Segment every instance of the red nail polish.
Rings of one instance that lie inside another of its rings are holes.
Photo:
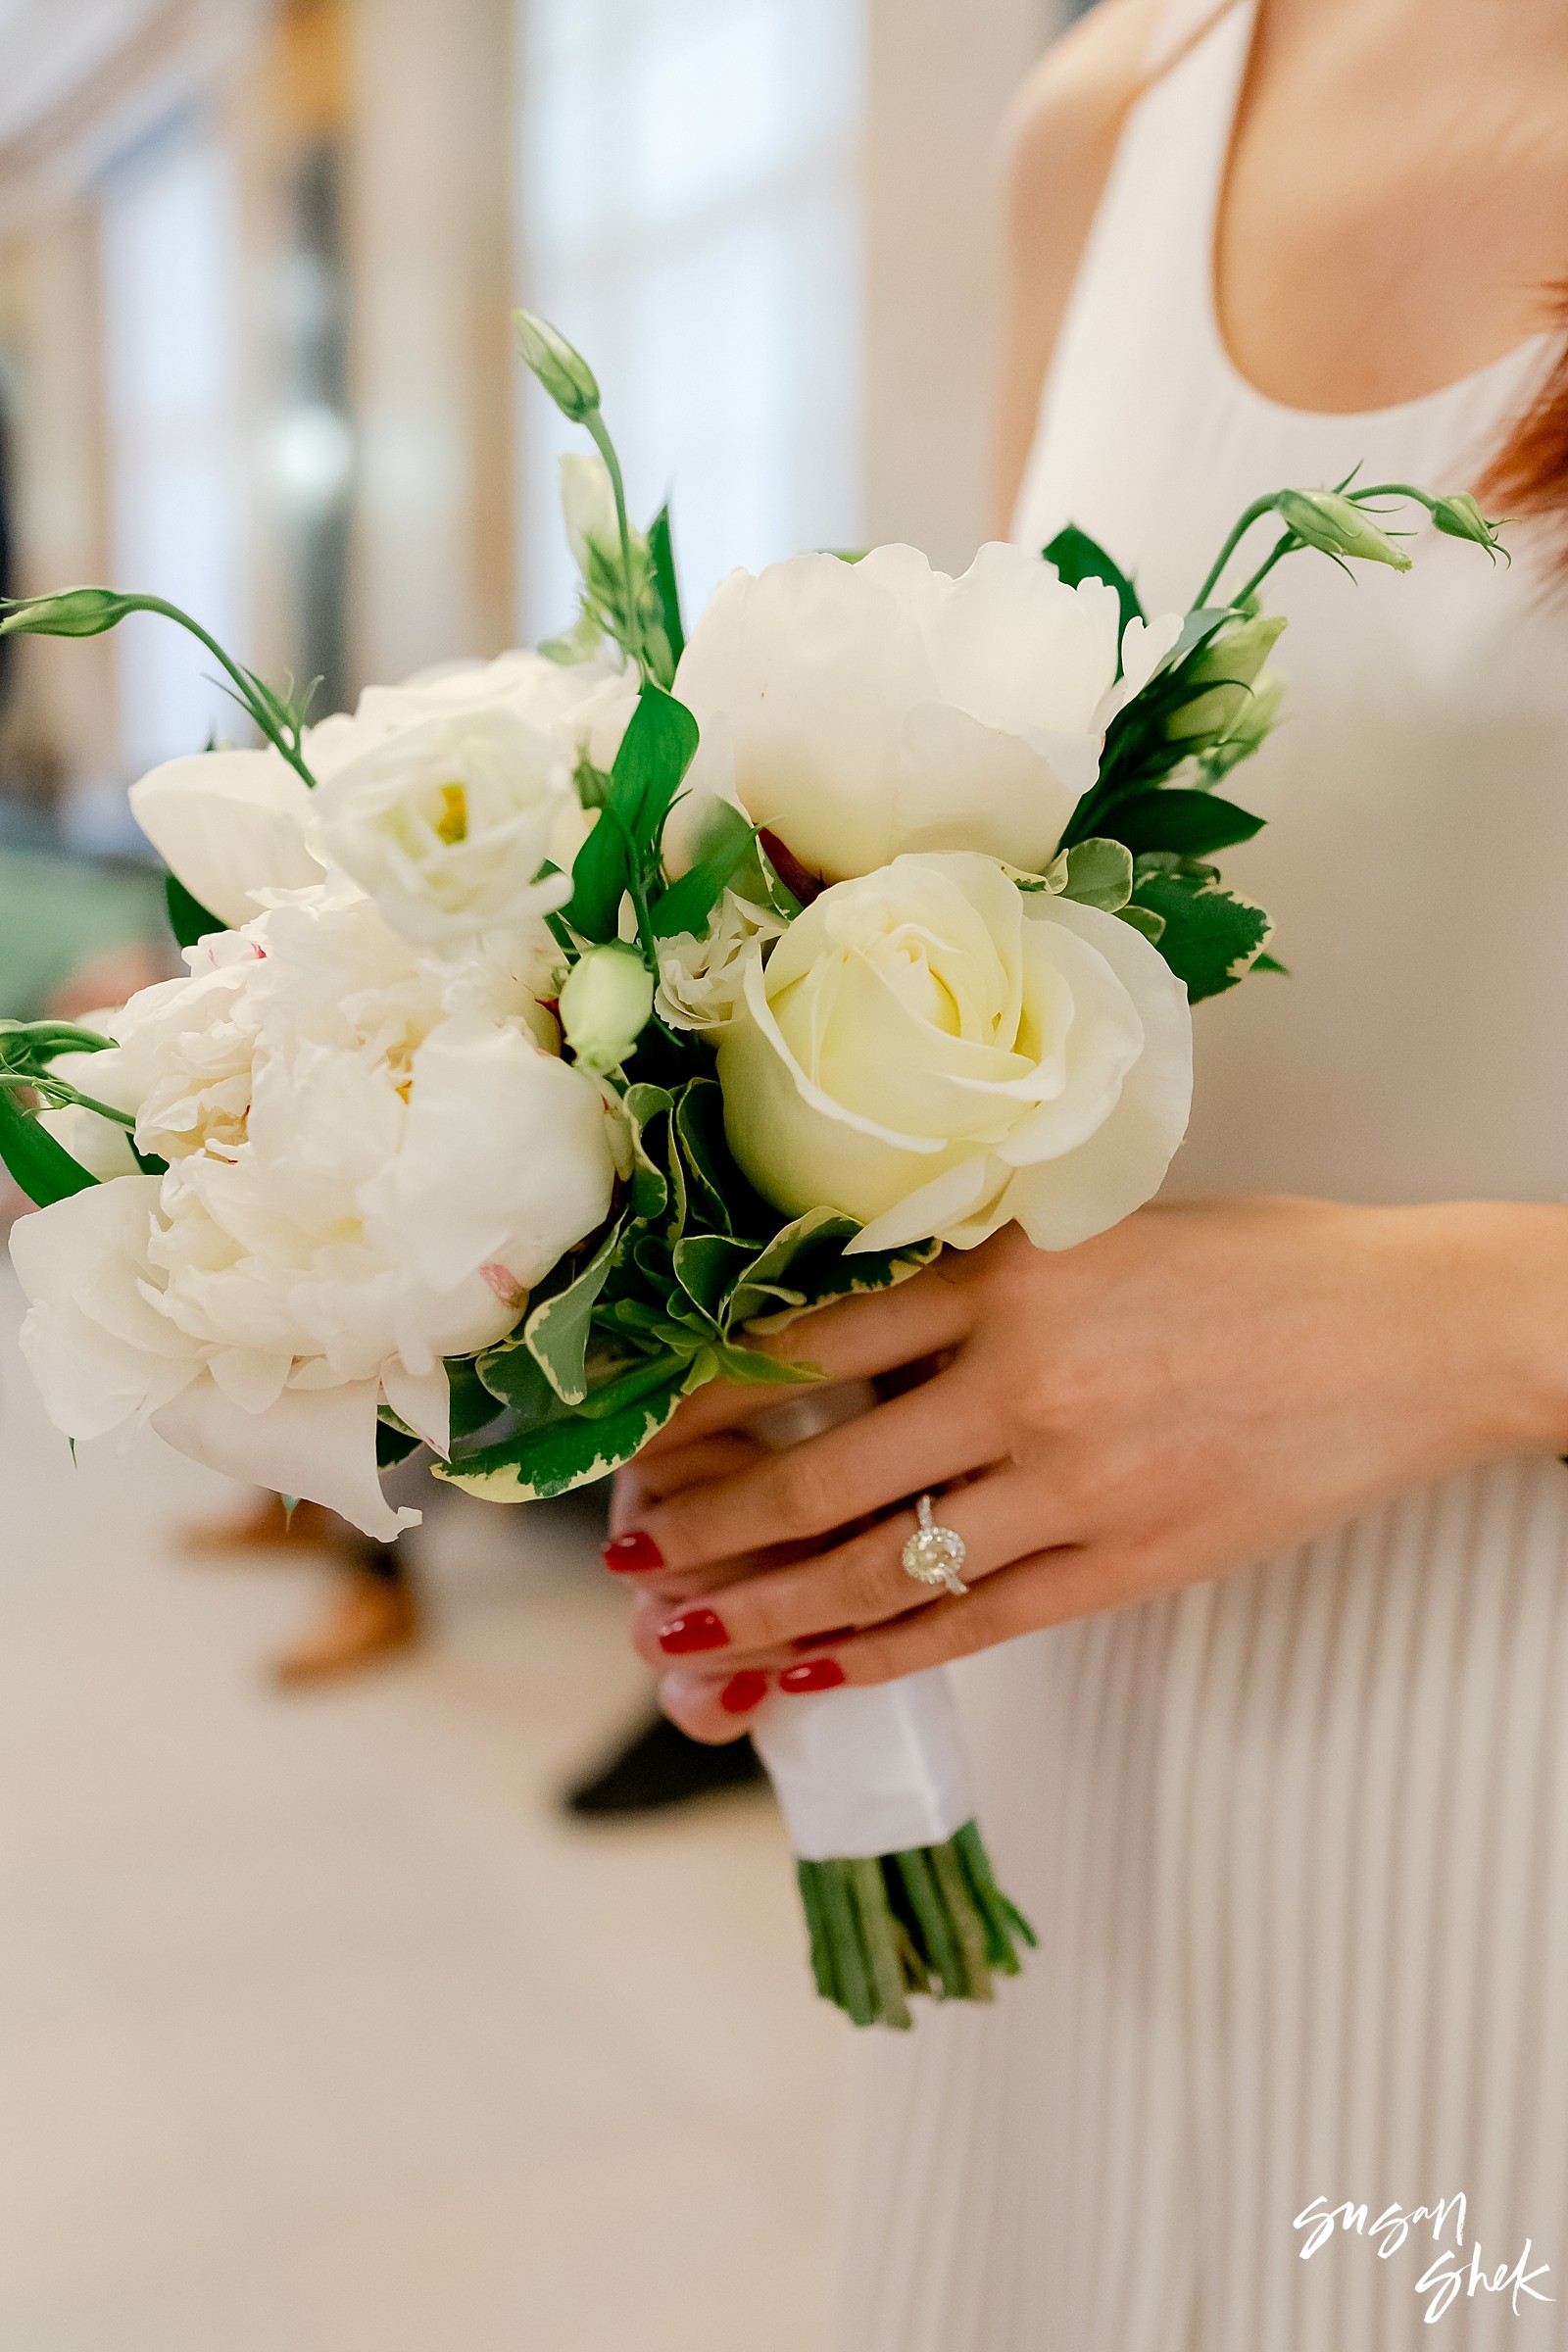
[[[792,1648],[803,1651],[825,1646],[849,1638],[857,1629],[853,1626],[846,1625],[838,1628],[795,1638],[791,1643]]]
[[[660,1569],[664,1565],[663,1556],[655,1539],[644,1531],[633,1531],[608,1540],[602,1547],[606,1567],[616,1573],[646,1573]]]
[[[845,1671],[837,1660],[830,1658],[816,1658],[785,1669],[778,1678],[780,1690],[798,1694],[827,1690],[845,1684]]]
[[[745,1670],[730,1677],[719,1693],[719,1703],[726,1713],[734,1715],[751,1711],[760,1703],[767,1690],[767,1674],[758,1670]]]
[[[729,1636],[719,1616],[711,1608],[700,1607],[679,1613],[659,1629],[658,1639],[662,1649],[669,1654],[683,1654],[713,1649],[728,1644]]]

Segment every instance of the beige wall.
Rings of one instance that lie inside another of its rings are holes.
[[[869,47],[864,165],[866,288],[864,514],[868,543],[906,538],[944,566],[962,568],[987,531],[987,478],[1001,292],[1000,126],[1009,99],[1044,46],[1055,13],[1047,0],[867,0]]]
[[[443,658],[498,652],[513,640],[511,311],[513,303],[511,153],[514,128],[511,0],[350,0],[349,237],[356,291],[353,373],[360,414],[362,461],[356,548],[355,649],[361,677],[391,680]]]

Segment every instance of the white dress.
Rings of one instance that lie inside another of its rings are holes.
[[[1223,1583],[1019,1640],[956,1670],[999,1874],[1041,1931],[1041,1949],[993,2010],[925,2008],[912,2036],[869,2038],[843,2352],[1398,2352],[1405,2346],[1568,2346],[1568,1467],[1529,1458],[1450,1479]],[[1363,1201],[1562,1197],[1568,1184],[1568,615],[1544,603],[1530,560],[1495,571],[1477,549],[1426,534],[1409,576],[1296,557],[1266,590],[1292,621],[1277,658],[1290,678],[1289,723],[1232,787],[1271,823],[1226,869],[1273,911],[1288,978],[1260,977],[1198,1010],[1196,1116],[1174,1176],[1183,1191],[1286,1190]],[[1124,131],[1047,384],[1014,536],[1036,548],[1071,517],[1130,565],[1151,612],[1190,602],[1230,522],[1260,490],[1344,477],[1463,486],[1541,369],[1541,344],[1432,397],[1361,416],[1292,412],[1250,389],[1223,350],[1210,294],[1214,211],[1252,24],[1247,5],[1222,20],[1139,102]],[[1463,2193],[1466,2215],[1420,2228],[1380,2259],[1371,2222]],[[1313,2199],[1368,2210],[1301,2260]],[[1475,2244],[1488,2277],[1513,2268],[1529,2238],[1529,2291],[1471,2289]],[[1207,5],[1178,0],[1161,30],[1174,45]],[[1422,2317],[1451,2268],[1462,2282],[1430,2330]]]

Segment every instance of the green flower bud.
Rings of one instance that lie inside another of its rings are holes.
[[[1244,721],[1253,698],[1252,688],[1287,622],[1281,615],[1259,615],[1221,631],[1192,660],[1184,675],[1198,691],[1166,720],[1166,740],[1183,743],[1217,742],[1230,736]]]
[[[1400,571],[1409,569],[1411,562],[1354,502],[1335,491],[1315,489],[1282,491],[1274,503],[1282,521],[1305,544],[1339,558],[1352,557],[1386,564]]]
[[[100,587],[81,587],[47,596],[15,602],[0,615],[0,633],[30,633],[76,638],[90,637],[110,630],[135,607],[137,600]]]
[[[533,314],[520,310],[513,314],[521,358],[564,415],[573,421],[581,423],[600,409],[601,397],[598,383],[586,361],[553,326]]]
[[[1475,543],[1494,554],[1500,546],[1498,526],[1486,517],[1474,497],[1467,493],[1451,493],[1436,501],[1431,511],[1433,521],[1440,532]]]
[[[561,498],[567,538],[580,574],[590,580],[595,557],[618,570],[621,561],[617,511],[611,476],[603,459],[597,455],[565,454],[560,460]]]
[[[1285,680],[1276,673],[1263,671],[1232,728],[1204,757],[1205,767],[1212,781],[1217,781],[1244,760],[1255,754],[1274,728],[1285,694]]]
[[[563,1031],[576,1060],[601,1075],[617,1069],[625,1059],[653,1011],[654,980],[639,952],[629,946],[612,944],[589,949],[571,969],[561,991],[559,1012]]]

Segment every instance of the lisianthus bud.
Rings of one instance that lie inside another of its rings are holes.
[[[620,1067],[648,1020],[653,1007],[654,980],[637,949],[614,944],[589,949],[572,968],[562,988],[559,1004],[560,1022],[575,1060],[601,1075]]]
[[[1326,489],[1281,491],[1274,504],[1283,522],[1305,544],[1332,555],[1384,563],[1401,571],[1410,568],[1410,561],[1351,499]]]
[[[1242,721],[1252,697],[1252,688],[1286,624],[1284,616],[1260,614],[1217,635],[1192,662],[1185,675],[1196,691],[1192,699],[1172,713],[1166,724],[1166,740],[1187,743],[1227,738]]]
[[[1436,501],[1431,510],[1433,522],[1440,532],[1476,543],[1494,553],[1499,547],[1498,527],[1486,517],[1474,497],[1467,493],[1452,493]]]
[[[83,638],[103,633],[115,626],[133,608],[134,600],[102,587],[82,587],[21,602],[0,614],[0,633],[31,633]]]
[[[1204,755],[1204,765],[1211,780],[1217,781],[1258,751],[1276,723],[1285,692],[1285,681],[1279,674],[1265,670],[1258,678],[1237,718],[1222,740]]]
[[[620,558],[619,528],[613,491],[608,467],[598,455],[564,454],[560,461],[562,506],[568,542],[581,574],[588,580],[594,557],[618,568]]]
[[[513,315],[521,358],[564,416],[573,421],[582,422],[601,406],[599,383],[585,360],[552,325],[535,315],[521,309]]]

